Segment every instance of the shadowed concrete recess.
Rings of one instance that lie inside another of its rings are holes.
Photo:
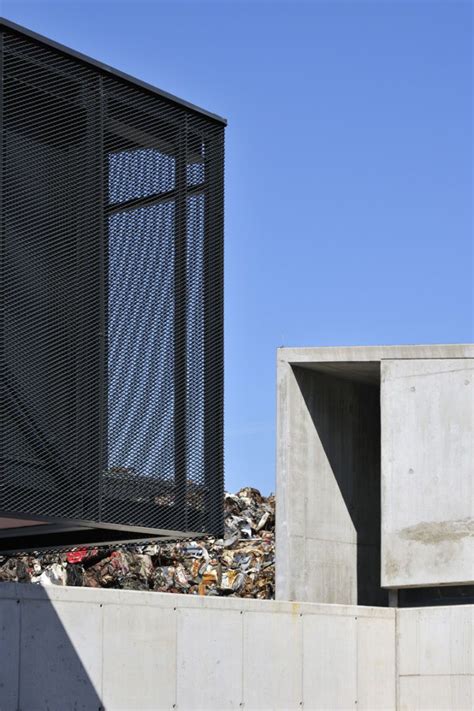
[[[474,584],[474,440],[474,347],[470,345],[401,346],[279,349],[277,366],[278,390],[277,461],[277,539],[276,598],[329,603],[387,605],[387,589]]]

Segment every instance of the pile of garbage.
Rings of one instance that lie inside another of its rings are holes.
[[[246,487],[234,494],[225,493],[225,531],[222,539],[211,537],[200,540],[172,542],[152,542],[146,545],[131,545],[118,547],[82,548],[60,552],[39,553],[17,556],[0,556],[0,581],[4,581],[103,588],[111,588],[206,595],[270,599],[274,597],[275,551],[275,496],[263,497],[257,489]]]

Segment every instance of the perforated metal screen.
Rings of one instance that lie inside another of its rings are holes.
[[[223,322],[223,122],[5,25],[2,29],[2,283],[2,389],[0,511],[53,519],[180,531],[221,532],[223,523]]]

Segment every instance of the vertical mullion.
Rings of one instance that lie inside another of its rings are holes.
[[[104,472],[108,465],[108,337],[108,232],[109,232],[107,207],[108,203],[108,173],[107,156],[104,149],[104,101],[103,77],[99,76],[98,148],[99,154],[99,207],[101,214],[99,241],[100,297],[100,309],[99,348],[100,352],[99,391],[99,466],[98,474],[99,484],[98,521],[102,521],[103,509],[103,480]]]
[[[204,463],[206,498],[206,527],[208,532],[218,535],[223,533],[224,480],[223,475],[224,466],[223,447],[223,402],[224,392],[223,369],[224,334],[223,323],[223,272],[224,194],[223,189],[224,169],[223,130],[212,134],[205,143],[205,171],[204,274],[204,370]]]
[[[3,72],[4,56],[4,33],[0,30],[0,289],[1,309],[2,317],[0,329],[0,358],[2,383],[6,377],[5,370],[5,307],[4,303],[5,299],[5,293],[3,285],[5,284],[5,244],[4,221],[3,199],[4,185],[3,165],[4,149],[4,132],[3,128],[4,118],[4,104],[3,100],[4,88]],[[3,445],[3,425],[1,433]]]
[[[87,121],[80,145],[70,151],[71,176],[70,207],[74,214],[76,247],[74,290],[74,323],[71,327],[74,345],[73,355],[75,362],[75,447],[74,468],[71,473],[80,494],[81,510],[74,512],[77,518],[101,521],[101,498],[102,476],[107,455],[106,446],[107,387],[106,298],[107,278],[105,273],[107,240],[104,207],[106,196],[104,190],[102,92],[102,77],[98,75],[93,86],[81,86],[81,102],[87,113]]]
[[[186,176],[187,149],[187,117],[183,117],[182,124],[179,131],[176,158],[175,240],[174,247],[174,475],[176,491],[175,497],[177,518],[175,522],[175,528],[187,529],[187,510],[186,491],[187,487],[186,464],[187,435],[186,428],[186,355],[187,345],[186,322],[186,268],[187,234]]]

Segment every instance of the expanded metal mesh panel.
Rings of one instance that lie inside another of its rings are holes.
[[[0,511],[49,518],[172,530],[221,532],[223,523],[222,401],[223,397],[222,265],[223,259],[223,125],[215,120],[8,28],[2,32],[2,308],[2,389]]]

